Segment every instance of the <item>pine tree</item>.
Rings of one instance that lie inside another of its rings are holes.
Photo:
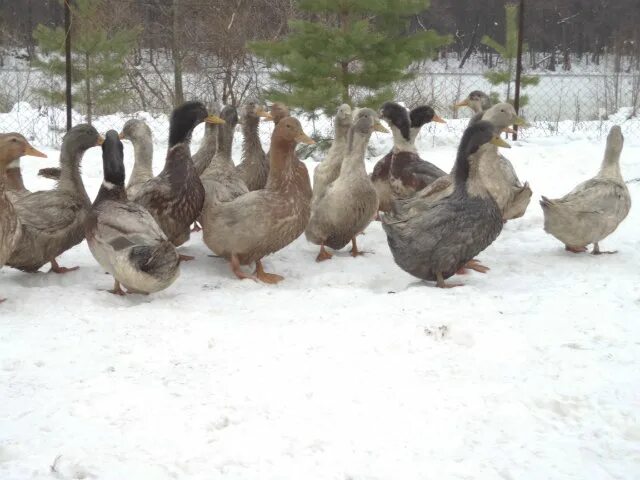
[[[516,4],[507,4],[505,7],[505,43],[503,46],[493,39],[485,35],[481,40],[481,43],[496,51],[501,56],[505,63],[505,69],[488,71],[484,74],[485,78],[494,86],[505,84],[507,89],[506,94],[506,102],[512,102],[511,93],[511,85],[515,80],[518,34],[517,20],[518,8]],[[540,77],[531,75],[521,75],[521,88],[531,85],[537,85]],[[520,106],[526,105],[528,99],[525,94],[520,96]],[[523,51],[526,51],[528,47],[523,44]]]
[[[407,69],[413,62],[432,56],[436,49],[448,43],[450,39],[433,31],[424,31],[414,34],[408,34],[409,20],[429,7],[429,0],[298,0],[298,7],[310,20],[290,21],[290,33],[284,40],[259,42],[250,45],[255,53],[281,68],[274,76],[279,85],[265,93],[270,99],[282,101],[289,105],[310,111],[321,109],[330,115],[342,103],[376,106],[393,96],[391,83],[413,78]]]
[[[135,29],[110,29],[105,24],[107,11],[101,0],[75,0],[72,6],[72,41],[72,76],[74,87],[74,97],[79,99],[81,104],[85,107],[87,122],[91,123],[94,113],[116,105],[127,98],[128,93],[121,88],[121,80],[125,75],[124,60],[133,48],[139,31]],[[40,89],[39,93],[54,103],[62,103],[64,99],[64,91],[61,85],[65,72],[64,52],[65,32],[62,28],[50,28],[40,24],[36,29],[34,37],[38,43],[40,55],[35,61],[36,66],[60,79],[60,83],[48,89]]]

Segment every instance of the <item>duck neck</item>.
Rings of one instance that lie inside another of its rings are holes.
[[[244,139],[242,150],[242,161],[252,162],[256,159],[260,157],[260,155],[264,156],[264,151],[258,134],[260,117],[249,116],[244,119],[242,126],[242,131]]]
[[[371,132],[367,133],[353,133],[353,130],[349,136],[348,152],[343,161],[340,172],[340,177],[345,177],[362,175],[367,176],[364,160],[364,158],[371,134]]]
[[[94,206],[100,203],[108,200],[119,201],[127,201],[127,196],[126,191],[123,185],[118,185],[111,183],[104,179],[103,182],[94,202]]]
[[[180,168],[184,165],[185,161],[185,157],[188,157],[189,162],[193,165],[191,158],[190,147],[189,143],[179,143],[169,147],[166,158],[164,167],[163,172],[169,172]],[[176,151],[176,149],[185,151],[185,154],[175,155],[177,154],[172,154],[172,150]]]
[[[292,182],[294,178],[292,165],[295,158],[295,142],[280,138],[272,139],[270,154],[270,169],[266,188],[273,190],[281,189]]]
[[[394,153],[403,152],[412,152],[416,153],[417,151],[411,140],[411,135],[409,139],[406,139],[395,125],[391,124],[390,126],[393,136],[394,147],[393,148]]]
[[[222,125],[218,131],[218,148],[212,164],[214,161],[219,166],[233,166],[232,155],[231,156],[234,132],[235,128],[226,125]]]
[[[410,138],[409,140],[412,145],[415,145],[415,142],[418,135],[419,134],[422,127],[411,127],[410,130]]]
[[[17,158],[10,163],[6,169],[5,174],[0,176],[5,177],[6,175],[6,183],[9,190],[18,191],[24,191],[26,190],[21,172],[20,158]]]
[[[194,154],[192,159],[197,170],[201,174],[209,167],[213,158],[218,148],[218,126],[210,123],[206,123],[204,136],[201,144],[197,152]]]
[[[479,169],[483,149],[479,149],[475,152],[465,156],[465,152],[459,152],[453,170],[455,185],[455,191],[471,196],[479,196],[483,197],[488,195],[487,191],[481,180]]]
[[[77,193],[90,203],[90,201],[84,186],[82,179],[80,165],[85,152],[70,145],[63,144],[60,159],[61,172],[57,187],[57,189],[73,193]]]
[[[153,144],[151,138],[145,138],[133,140],[134,154],[134,164],[129,182],[129,184],[135,184],[145,182],[153,177],[152,165],[153,153]]]
[[[619,162],[621,153],[621,149],[614,146],[608,143],[605,150],[605,153],[598,176],[602,178],[608,178],[617,180],[621,182],[623,181]]]

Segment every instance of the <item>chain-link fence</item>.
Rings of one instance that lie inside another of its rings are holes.
[[[522,136],[547,136],[583,133],[595,138],[605,135],[612,123],[621,124],[624,134],[640,135],[640,73],[592,72],[586,73],[536,73],[540,82],[523,90],[528,102],[521,108],[521,113],[533,127],[522,132]],[[17,131],[41,144],[58,145],[65,130],[65,113],[63,104],[54,105],[39,92],[44,89],[63,89],[58,80],[50,78],[39,70],[23,65],[0,67],[0,132]],[[396,86],[397,99],[409,106],[427,103],[433,105],[441,116],[450,119],[469,117],[472,113],[466,109],[455,109],[453,105],[473,90],[482,90],[504,101],[510,93],[505,85],[492,87],[479,67],[474,71],[431,71],[421,67],[414,80]],[[98,129],[119,128],[130,116],[142,116],[150,125],[157,141],[162,142],[168,137],[168,114],[171,107],[170,100],[155,98],[152,91],[171,81],[172,71],[168,69],[161,72],[136,72],[136,78],[145,75],[147,93],[139,91],[145,83],[139,82],[134,85],[131,78],[122,79],[122,87],[131,93],[128,101],[99,112],[94,121]],[[184,72],[185,97],[189,99],[201,99],[209,104],[217,101],[216,76],[206,69]],[[252,84],[237,101],[257,95],[271,81],[267,70],[256,71],[252,67],[251,71],[241,72],[238,76],[251,79]],[[460,134],[466,122],[451,122],[450,131]],[[74,123],[86,121],[79,105],[79,110],[74,110]]]

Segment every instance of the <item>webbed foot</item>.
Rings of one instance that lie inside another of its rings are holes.
[[[77,270],[80,268],[77,266],[68,268],[66,267],[62,267],[57,263],[56,259],[53,259],[49,262],[51,263],[51,267],[50,272],[53,272],[57,274],[62,274]]]
[[[333,255],[325,249],[324,244],[320,244],[320,251],[317,256],[316,258],[316,262],[320,262],[331,259]]]
[[[265,283],[272,284],[276,284],[285,279],[283,276],[276,274],[268,273],[264,271],[263,266],[261,260],[256,261],[256,269],[255,274],[259,280]]]
[[[565,250],[574,253],[583,253],[587,251],[587,247],[586,246],[580,247],[575,247],[567,245],[565,245]]]

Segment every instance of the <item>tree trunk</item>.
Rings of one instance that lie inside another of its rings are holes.
[[[179,8],[181,0],[173,0],[172,7],[173,26],[171,34],[171,46],[174,68],[174,108],[184,103],[183,82],[182,52],[180,46],[181,31],[180,24],[180,13]]]
[[[342,103],[352,104],[351,103],[349,88],[350,86],[348,77],[349,67],[349,62],[345,61],[340,61],[341,71],[342,95]],[[348,11],[342,11],[340,14],[340,21],[342,32],[346,33],[350,31],[350,17]]]

